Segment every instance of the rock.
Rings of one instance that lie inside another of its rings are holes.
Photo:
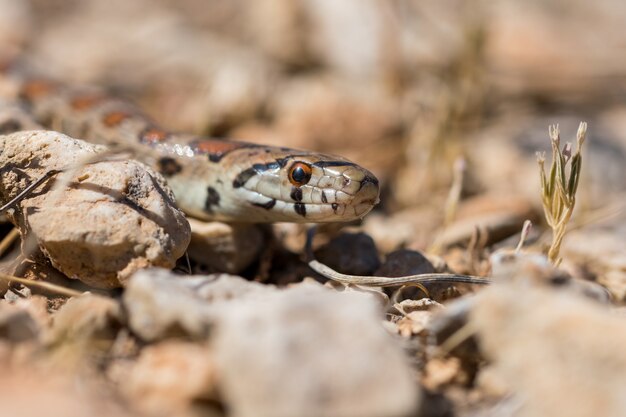
[[[136,361],[130,366],[119,380],[120,388],[123,395],[134,407],[149,415],[187,415],[194,402],[214,400],[217,398],[215,387],[217,379],[214,363],[210,350],[205,345],[178,341],[167,341],[144,348]]]
[[[129,327],[145,341],[153,341],[175,336],[193,339],[207,338],[209,329],[215,319],[215,308],[211,304],[259,292],[263,293],[271,291],[273,287],[247,281],[241,278],[224,274],[209,276],[178,276],[166,270],[151,269],[139,271],[132,277],[124,293],[123,302],[128,314]]]
[[[132,331],[146,342],[176,336],[202,342],[208,340],[210,348],[204,355],[198,346],[184,345],[181,351],[189,351],[194,363],[199,360],[200,376],[179,392],[170,394],[171,404],[178,404],[191,397],[205,398],[214,394],[208,382],[213,372],[210,362],[214,361],[217,378],[216,386],[224,405],[235,417],[248,416],[405,416],[416,410],[420,395],[408,363],[401,349],[380,324],[383,316],[374,297],[355,292],[339,293],[326,289],[318,284],[298,284],[283,290],[226,275],[207,277],[182,277],[163,270],[146,270],[137,272],[131,279],[122,298]],[[158,348],[139,365],[148,375],[152,372],[178,375],[178,363],[185,369],[193,364],[182,357],[176,358],[176,347]],[[170,386],[167,382],[162,386],[145,375],[127,387],[131,391],[154,390],[150,408],[159,403],[157,392]],[[157,357],[167,361],[160,370]]]
[[[130,275],[137,269],[152,266],[173,267],[188,245],[190,233],[189,226],[182,213],[174,204],[173,196],[160,176],[141,163],[130,160],[93,163],[71,172],[71,186],[57,192],[38,192],[23,200],[10,218],[20,230],[24,241],[33,238],[41,251],[53,266],[69,277],[77,279],[95,287],[108,288],[123,286]],[[3,203],[14,197],[28,185],[50,170],[71,167],[105,149],[54,132],[32,131],[0,136],[0,162],[1,170],[0,196]],[[59,173],[57,181],[65,177]]]
[[[520,403],[515,416],[556,416],[580,417],[592,415],[622,416],[626,407],[624,396],[626,389],[626,356],[623,351],[626,344],[626,323],[623,318],[603,306],[572,294],[529,285],[523,282],[509,283],[487,288],[477,296],[470,315],[470,326],[476,330],[481,350],[491,362],[497,375],[510,386],[513,395]]]
[[[373,239],[365,233],[344,233],[335,238],[315,252],[315,255],[318,260],[331,268],[345,274],[362,275],[372,275],[375,270],[379,267],[380,263],[377,250]]]
[[[41,323],[33,317],[31,313],[25,308],[10,304],[5,301],[0,301],[0,340],[15,344],[29,341],[36,342],[41,338],[42,328]]]
[[[263,247],[264,241],[263,233],[257,224],[229,224],[218,222],[205,222],[193,219],[188,219],[191,229],[191,240],[188,250],[188,254],[191,259],[214,270],[231,274],[236,274],[241,272],[257,259]]]
[[[70,299],[54,314],[54,322],[49,340],[50,343],[60,345],[75,342],[96,341],[100,343],[104,341],[112,343],[122,326],[123,318],[121,306],[119,302],[111,298],[94,295],[87,293],[81,296]]]
[[[416,251],[404,249],[400,249],[390,253],[386,257],[384,262],[374,274],[378,276],[396,277],[421,274],[434,273],[435,269],[429,260],[421,253]]]
[[[216,361],[220,377],[219,387],[231,413],[234,417],[329,416],[339,417],[360,416],[406,416],[416,412],[420,395],[407,361],[401,349],[380,324],[382,316],[375,303],[368,297],[355,293],[335,293],[317,286],[301,285],[282,291],[272,292],[253,299],[240,299],[232,302],[232,307],[220,317],[213,340]]]

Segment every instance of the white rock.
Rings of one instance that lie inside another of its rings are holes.
[[[578,417],[595,415],[621,417],[626,409],[626,324],[624,318],[607,308],[566,291],[556,291],[536,286],[531,286],[526,282],[508,282],[500,285],[494,285],[480,293],[476,298],[470,314],[470,325],[476,330],[482,352],[489,359],[498,378],[506,382],[520,406],[515,415],[521,417],[531,416]]]
[[[301,285],[282,291],[269,293],[262,297],[236,299],[219,320],[214,337],[215,354],[220,380],[220,388],[233,417],[288,417],[293,416],[332,417],[403,416],[414,414],[420,398],[417,384],[402,350],[380,324],[381,314],[375,302],[365,295],[354,293],[337,293],[315,286]]]
[[[172,267],[187,247],[190,237],[189,226],[182,212],[175,206],[173,196],[159,175],[143,164],[132,160],[93,163],[72,171],[69,186],[59,190],[42,187],[22,201],[10,217],[20,230],[25,241],[31,237],[35,239],[40,250],[56,268],[71,278],[75,278],[94,286],[107,288],[123,286],[128,277],[137,269],[150,266]],[[50,169],[67,169],[105,149],[55,132],[31,131],[0,136],[0,199],[5,203]],[[64,176],[59,174],[56,181],[62,181]]]
[[[242,278],[225,274],[209,276],[179,276],[165,270],[151,269],[137,272],[130,281],[125,291],[123,300],[127,311],[130,328],[145,341],[152,341],[174,336],[196,339],[207,337],[210,326],[215,321],[215,308],[213,304],[256,292],[272,292],[273,287],[247,281]]]

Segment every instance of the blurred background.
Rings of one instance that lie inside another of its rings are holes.
[[[624,201],[626,161],[626,39],[624,35],[626,8],[621,1],[543,0],[518,1],[400,0],[110,0],[0,0],[0,39],[5,63],[17,57],[31,70],[72,83],[89,83],[105,86],[140,103],[157,120],[171,129],[342,154],[373,170],[383,182],[382,203],[364,224],[384,251],[400,246],[422,249],[433,244],[433,233],[445,222],[443,208],[454,176],[455,160],[462,175],[462,201],[457,217],[505,213],[514,217],[507,227],[517,231],[525,218],[536,219],[541,212],[535,152],[549,150],[548,124],[560,123],[564,140],[572,140],[580,120],[590,123],[578,212],[589,212]]]
[[[473,308],[477,312],[459,331],[457,358],[430,356],[432,336],[448,330],[432,325],[431,315],[441,311],[457,318],[466,313],[438,304],[463,294],[448,287],[429,286],[431,302],[416,288],[398,292],[408,309],[387,310],[385,329],[401,337],[424,395],[423,416],[448,416],[452,401],[463,416],[580,416],[624,413],[624,309],[626,293],[626,2],[615,0],[499,0],[0,0],[0,68],[16,63],[26,70],[71,84],[96,84],[135,101],[167,129],[341,154],[372,170],[382,182],[381,203],[359,225],[359,232],[332,237],[333,229],[322,230],[318,260],[347,274],[392,276],[438,271],[495,276],[495,280],[529,275],[535,284],[492,286]],[[290,369],[312,370],[300,382],[313,401],[326,405],[331,386],[345,375],[398,392],[398,380],[363,377],[366,366],[345,370],[346,356],[367,362],[376,370],[394,366],[359,326],[336,327],[351,311],[377,327],[382,316],[363,314],[360,306],[321,304],[318,315],[296,296],[292,310],[242,300],[224,309],[229,337],[221,344],[228,361],[204,350],[204,344],[140,343],[117,319],[122,309],[116,299],[95,300],[91,295],[65,316],[51,316],[45,299],[35,299],[35,316],[60,327],[56,340],[83,341],[68,330],[74,325],[89,338],[103,337],[114,346],[100,357],[85,347],[93,367],[79,367],[116,385],[130,403],[146,400],[161,415],[168,415],[168,405],[213,408],[217,386],[219,413],[170,415],[223,415],[223,410],[251,400],[251,415],[259,415],[256,404],[283,405],[267,393],[293,386]],[[535,223],[523,256],[550,243],[550,230],[544,226],[536,152],[550,151],[549,124],[560,124],[563,141],[573,141],[580,121],[589,123],[575,213],[562,248],[562,269],[541,277],[543,257],[516,257],[496,250],[515,248],[525,219]],[[291,283],[313,274],[300,259],[304,240],[301,225],[275,225],[273,234],[289,253],[286,257],[260,237],[250,259],[261,259],[242,275],[271,283]],[[92,415],[85,412],[67,413],[53,401],[71,401],[72,406],[90,404],[67,387],[56,391],[41,384],[46,378],[20,380],[9,371],[0,381],[5,407],[34,404],[61,415]],[[600,311],[573,297],[564,286],[562,271],[609,289],[614,309]],[[395,405],[398,398],[371,395],[358,384],[347,384],[353,405],[372,399]],[[223,374],[214,378],[212,360],[245,389],[232,401]],[[156,283],[144,291],[166,301],[187,293]],[[205,304],[172,304],[185,320],[199,320]],[[112,403],[107,397],[94,403],[102,415],[124,415],[104,408]],[[559,285],[562,292],[544,293],[535,283]],[[309,337],[310,323],[328,324],[328,329]],[[72,377],[70,387],[84,394],[87,387]],[[517,414],[520,398],[531,405],[526,414]],[[33,402],[38,383],[47,396]],[[480,356],[470,334],[479,331]],[[488,371],[493,364],[504,367],[502,375]],[[51,356],[70,373],[78,370]],[[8,349],[0,342],[1,363]],[[277,340],[264,345],[263,334]],[[68,349],[66,359],[81,356]],[[12,390],[23,387],[24,395],[16,396]],[[97,388],[99,398],[111,391]],[[315,362],[297,352],[310,352]],[[232,258],[243,258],[237,247]],[[250,314],[250,322],[235,321]]]

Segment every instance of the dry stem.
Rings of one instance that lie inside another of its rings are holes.
[[[553,238],[548,253],[548,259],[557,266],[561,261],[559,255],[562,242],[575,205],[575,197],[579,181],[582,163],[581,149],[586,137],[587,123],[581,122],[578,129],[576,152],[572,156],[571,144],[567,143],[561,150],[560,145],[560,134],[558,125],[549,126],[549,132],[552,148],[552,159],[548,176],[545,170],[545,154],[538,154],[537,159],[539,164],[543,207],[546,220],[552,231]]]

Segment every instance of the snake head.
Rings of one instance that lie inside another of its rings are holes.
[[[364,217],[379,202],[379,182],[371,172],[350,161],[340,157],[280,148],[260,146],[237,142],[236,146],[217,156],[209,154],[209,159],[214,162],[217,180],[213,180],[215,185],[207,188],[204,213],[191,213],[203,218],[239,222],[297,222],[302,223],[345,222]],[[184,201],[178,201],[184,210]]]

